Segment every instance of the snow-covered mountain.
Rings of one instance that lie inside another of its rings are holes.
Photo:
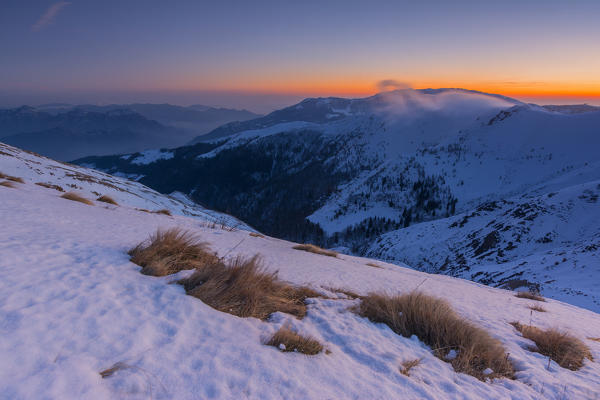
[[[112,173],[135,174],[145,184],[161,192],[181,191],[200,204],[231,213],[268,234],[298,241],[311,241],[360,255],[368,254],[392,260],[404,260],[408,255],[377,254],[380,235],[424,222],[434,221],[462,213],[469,213],[494,201],[518,202],[520,196],[535,197],[600,180],[600,109],[588,106],[539,106],[500,96],[458,89],[395,90],[362,99],[323,98],[311,99],[253,120],[225,125],[197,140],[195,145],[169,150],[163,157],[140,164],[141,154],[81,159],[78,163]],[[529,276],[528,284],[546,290],[544,282],[565,277],[566,273],[556,277]],[[600,210],[591,202],[586,219],[600,225]],[[409,258],[415,266],[438,271],[437,264],[427,264],[424,259]],[[579,237],[567,239],[582,245],[588,239],[584,229]],[[555,284],[561,293],[574,286],[567,282]],[[537,250],[531,246],[514,259],[531,255]],[[517,235],[519,226],[510,225],[505,235]],[[485,278],[480,280],[493,284],[502,284],[501,280]],[[584,299],[580,304],[596,308],[593,301]],[[398,248],[399,244],[386,243],[386,249]],[[545,249],[551,250],[559,243],[551,242]],[[570,224],[584,223],[583,219],[573,219]],[[487,225],[495,216],[485,216]],[[577,301],[575,292],[569,301]]]
[[[192,201],[185,195],[179,192],[174,192],[169,195],[162,194],[134,181],[78,166],[57,161],[1,143],[0,144],[0,178],[4,175],[23,179],[31,185],[22,187],[35,187],[51,196],[59,196],[65,193],[74,192],[90,200],[94,200],[103,195],[108,196],[117,202],[120,208],[129,208],[135,213],[154,214],[158,211],[165,210],[174,215],[184,215],[203,222],[212,223],[234,227],[243,227],[250,229],[247,225],[232,216],[203,208]],[[14,184],[19,187],[19,183]]]
[[[600,223],[598,214],[600,210],[600,180],[595,180],[539,195],[527,195],[485,203],[471,211],[451,217],[423,223],[381,235],[371,245],[366,254],[372,257],[398,263],[405,263],[418,269],[434,273],[442,273],[469,279],[489,285],[513,289],[541,291],[547,296],[594,310],[600,311]],[[596,164],[589,168],[598,170],[600,165]]]
[[[206,223],[218,214],[177,202],[137,183],[51,160],[4,145],[0,146],[0,172],[11,179],[14,187],[0,186],[0,397],[8,399],[58,398],[63,399],[187,399],[208,398],[231,399],[391,399],[595,399],[600,385],[600,314],[550,299],[543,303],[516,297],[512,292],[456,278],[425,273],[410,268],[347,255],[330,257],[293,249],[295,243],[250,233],[246,227]],[[127,251],[161,228],[189,229],[224,260],[260,255],[267,272],[278,272],[279,279],[291,285],[306,285],[327,298],[308,298],[306,315],[302,320],[280,311],[265,320],[238,317],[216,309],[186,293],[180,284],[168,284],[189,275],[190,270],[159,278],[141,274],[139,266],[131,262]],[[446,300],[462,319],[485,331],[506,349],[506,359],[515,367],[514,378],[480,379],[454,370],[450,362],[455,353],[443,360],[417,336],[402,337],[382,323],[373,323],[351,311],[362,302],[351,293],[366,295],[370,292],[405,294],[416,290]],[[579,370],[567,369],[530,348],[534,343],[522,336],[510,322],[563,330],[582,341],[591,353]],[[564,207],[557,215],[575,221],[590,210],[596,188],[585,185],[559,191],[548,199],[534,198],[529,201],[541,207]],[[325,350],[311,357],[263,344],[283,326],[320,341]],[[89,205],[60,198],[61,192],[51,185],[72,189],[93,200],[98,194],[110,194],[119,202],[118,206],[99,202]],[[514,199],[482,210],[480,214],[503,215],[503,211],[523,209],[522,213],[511,211],[516,224],[529,209]],[[460,229],[477,230],[478,216],[454,216]],[[150,210],[169,206],[174,216],[138,211],[139,206]],[[529,307],[542,304],[544,312],[533,312]],[[531,229],[531,238],[547,229]],[[571,209],[567,203],[574,198],[580,199]],[[414,361],[409,372],[401,365]],[[567,229],[561,234],[566,241],[571,235]]]
[[[92,155],[102,155],[140,151],[164,147],[176,147],[186,143],[195,136],[208,131],[227,122],[255,118],[259,116],[247,111],[195,106],[189,107],[182,107],[165,104],[134,104],[101,106],[87,105],[74,106],[61,104],[51,104],[35,108],[26,106],[17,108],[0,110],[0,140],[9,144],[65,161]]]

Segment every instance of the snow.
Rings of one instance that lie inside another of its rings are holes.
[[[174,158],[174,153],[170,151],[158,150],[147,150],[140,153],[140,155],[135,157],[131,162],[132,164],[141,165],[146,165],[161,160],[166,160]],[[120,157],[123,158],[124,156]]]
[[[221,222],[233,226],[247,226],[232,216],[206,209],[195,204],[189,200],[183,201],[181,196],[172,197],[161,194],[141,184],[129,179],[140,179],[142,175],[129,174],[121,178],[83,167],[56,161],[0,143],[0,172],[11,175],[21,177],[33,183],[52,183],[58,185],[65,191],[75,191],[90,199],[94,199],[102,195],[108,195],[117,201],[120,205],[129,207],[154,211],[167,208],[172,214],[186,215],[205,221]]]
[[[169,216],[139,212],[125,202],[131,198],[123,193],[123,206],[117,207],[98,203],[92,206],[62,199],[56,191],[35,185],[39,170],[57,172],[42,178],[64,185],[66,177],[51,161],[3,147],[11,156],[0,155],[0,171],[25,178],[15,189],[0,187],[0,380],[2,399],[112,399],[117,398],[202,399],[315,399],[348,398],[375,399],[550,399],[561,398],[594,399],[600,386],[600,365],[588,360],[580,371],[570,371],[552,363],[547,371],[548,359],[523,348],[531,344],[510,325],[511,321],[530,322],[542,328],[557,327],[568,330],[588,344],[595,359],[600,359],[600,343],[586,340],[600,333],[600,314],[552,300],[543,303],[548,312],[530,315],[530,301],[513,297],[513,293],[442,275],[431,275],[401,266],[378,262],[383,268],[366,267],[367,259],[342,255],[335,259],[292,249],[293,243],[273,238],[249,237],[248,231],[214,228],[201,218],[182,215]],[[373,291],[403,294],[416,288],[449,301],[457,312],[502,341],[518,370],[516,380],[503,379],[485,382],[454,372],[450,365],[433,356],[430,349],[415,337],[407,338],[396,335],[385,325],[372,323],[347,310],[360,300],[341,299],[310,299],[307,315],[302,321],[278,312],[267,322],[224,314],[185,294],[180,285],[168,284],[182,275],[159,278],[139,274],[140,267],[130,262],[126,251],[158,229],[176,226],[194,231],[223,257],[261,255],[268,270],[279,271],[280,278],[295,284],[311,286],[326,293],[329,287],[345,288],[363,294]],[[282,326],[318,339],[330,353],[313,356],[282,352],[262,343]],[[156,193],[133,182],[141,202],[156,202]],[[397,371],[402,361],[422,358],[407,377]],[[121,368],[103,380],[98,373],[115,365]]]
[[[515,279],[532,282],[540,282],[540,291],[544,296],[554,298],[596,311],[600,311],[600,294],[598,290],[600,270],[600,179],[535,196],[521,196],[494,203],[451,217],[414,225],[407,228],[385,234],[371,244],[367,255],[393,262],[403,262],[415,267],[432,272],[442,272],[491,284],[503,284]],[[474,254],[475,249],[483,242],[485,237],[495,231],[498,243],[480,255]]]

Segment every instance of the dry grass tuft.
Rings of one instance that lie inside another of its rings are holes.
[[[303,318],[306,313],[305,299],[311,297],[320,297],[318,293],[309,288],[292,286],[277,279],[276,273],[270,273],[265,271],[260,262],[259,258],[256,256],[249,259],[237,258],[227,264],[219,262],[198,269],[188,278],[182,279],[179,283],[184,286],[186,293],[201,300],[215,309],[241,317],[254,317],[265,320],[273,313],[278,311],[294,315],[299,318]]]
[[[249,236],[260,238],[264,238],[265,236],[261,234],[253,232],[251,232],[250,231]]]
[[[400,373],[406,376],[410,376],[410,370],[420,364],[421,360],[420,358],[416,359],[409,360],[402,362],[400,369]]]
[[[347,289],[330,287],[324,287],[324,289],[328,290],[335,293],[340,293],[344,295],[353,300],[359,298],[364,297],[360,295],[353,291]]]
[[[367,264],[365,265],[369,266],[377,268],[382,268],[381,266],[372,262],[365,263]]]
[[[559,330],[554,328],[545,330],[532,326],[524,325],[514,321],[512,324],[524,337],[533,341],[537,346],[527,348],[531,351],[534,351],[549,357],[562,367],[571,370],[579,370],[583,365],[585,357],[593,361],[590,349],[579,339]]]
[[[103,195],[99,197],[98,197],[96,201],[97,201],[119,206],[118,205],[118,203],[111,197],[107,195]]]
[[[170,216],[172,215],[170,211],[167,209],[160,209],[152,212],[156,214],[161,214],[165,215]]]
[[[215,254],[208,250],[207,244],[200,241],[193,233],[177,228],[173,228],[166,230],[159,230],[148,239],[131,249],[128,253],[131,257],[132,262],[142,267],[141,272],[146,275],[163,276],[176,273],[182,270],[186,270],[203,267],[207,265],[218,263],[218,259]]]
[[[537,305],[532,305],[528,308],[534,311],[541,312],[546,312],[547,310],[541,306]]]
[[[10,181],[20,183],[25,183],[23,179],[22,178],[9,175],[0,172],[0,179],[4,179]]]
[[[2,181],[1,183],[0,181],[0,186],[2,186],[10,188],[16,188],[15,184],[13,182],[7,181]]]
[[[587,337],[587,339],[592,341],[599,342],[600,342],[600,337]]]
[[[538,301],[545,302],[545,299],[539,293],[528,291],[520,291],[515,294],[515,297],[528,299]]]
[[[337,257],[338,253],[334,251],[324,249],[315,245],[311,244],[300,244],[295,246],[294,245],[293,249],[306,251],[309,252],[321,255],[333,257]]]
[[[89,205],[93,205],[92,201],[76,193],[72,192],[68,192],[64,194],[59,197],[70,200],[75,201]]]
[[[457,315],[446,301],[417,292],[412,293],[398,296],[389,296],[373,293],[363,298],[360,305],[355,311],[360,315],[374,322],[385,323],[396,333],[406,337],[415,335],[433,349],[433,354],[442,360],[450,362],[456,371],[472,375],[482,380],[489,378],[505,377],[514,378],[514,369],[502,344],[491,336],[484,330]],[[454,359],[448,360],[447,356],[452,349],[458,354]],[[491,368],[492,374],[483,374],[487,368]]]
[[[102,378],[107,378],[113,375],[117,371],[130,368],[130,366],[129,365],[122,362],[118,362],[111,366],[111,367],[100,372],[99,373]]]
[[[5,180],[6,179],[13,182],[24,184],[25,182],[22,178],[18,177],[10,176],[6,176]]]
[[[286,327],[282,327],[264,344],[273,346],[284,352],[298,352],[309,355],[315,355],[319,353],[323,350],[323,346],[316,340],[310,337],[304,337]]]
[[[53,184],[41,182],[36,182],[35,184],[43,187],[56,190],[60,192],[64,192],[64,190],[61,186]]]

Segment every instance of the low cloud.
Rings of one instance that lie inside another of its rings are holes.
[[[378,91],[381,92],[395,90],[408,89],[412,89],[411,85],[405,82],[398,81],[393,79],[386,79],[378,82],[377,85]]]
[[[36,32],[41,30],[53,23],[55,19],[62,9],[72,3],[65,1],[62,1],[55,3],[48,8],[45,12],[36,22],[32,27],[32,31]]]

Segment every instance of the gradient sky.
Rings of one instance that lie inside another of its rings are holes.
[[[580,1],[419,1],[287,1],[113,0],[73,0],[69,1],[1,0],[0,5],[0,107],[50,102],[93,103],[145,101],[244,107],[254,111],[264,112],[309,96],[361,96],[377,93],[381,80],[393,80],[410,87],[460,87],[503,94],[538,103],[600,103],[600,0]]]

